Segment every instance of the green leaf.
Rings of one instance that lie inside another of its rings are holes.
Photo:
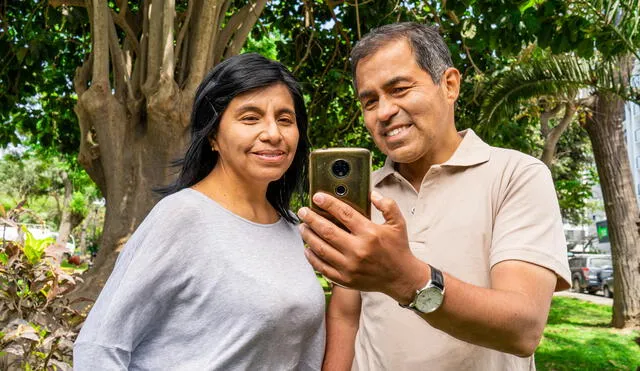
[[[25,234],[26,238],[24,246],[22,248],[23,251],[28,260],[31,264],[35,264],[39,262],[43,255],[46,247],[56,242],[54,239],[49,237],[41,239],[36,239],[33,235],[27,228],[23,226],[22,229]]]

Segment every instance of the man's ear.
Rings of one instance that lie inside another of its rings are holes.
[[[443,74],[441,79],[440,84],[444,90],[447,100],[453,105],[457,99],[459,95],[460,88],[461,74],[456,68],[450,67]]]

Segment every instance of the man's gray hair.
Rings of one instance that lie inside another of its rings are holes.
[[[404,39],[407,40],[413,52],[416,61],[419,66],[430,75],[435,84],[439,84],[442,75],[446,69],[453,66],[449,50],[444,40],[438,31],[437,27],[420,24],[413,22],[401,22],[382,26],[374,29],[367,34],[356,44],[351,53],[351,62],[354,85],[357,91],[356,78],[356,70],[359,61],[364,58],[373,54],[379,49],[390,42]]]

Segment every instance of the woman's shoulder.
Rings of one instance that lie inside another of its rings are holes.
[[[157,228],[159,223],[165,225],[170,229],[177,226],[184,225],[188,225],[190,220],[201,218],[205,208],[204,203],[197,196],[196,191],[187,188],[167,196],[163,198],[154,206],[145,219],[144,224],[154,224]]]

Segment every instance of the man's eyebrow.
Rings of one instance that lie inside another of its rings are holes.
[[[414,80],[410,77],[406,76],[396,76],[389,80],[383,84],[383,89],[387,89],[399,83],[404,82],[411,82]]]
[[[395,85],[402,82],[411,82],[414,80],[413,79],[407,76],[397,76],[392,78],[383,84],[383,89],[386,90]],[[375,92],[372,90],[364,90],[358,94],[358,98],[361,100],[373,96],[375,96]]]

